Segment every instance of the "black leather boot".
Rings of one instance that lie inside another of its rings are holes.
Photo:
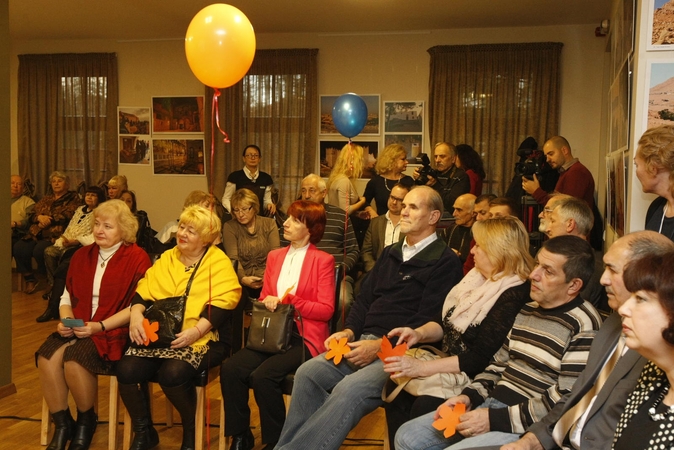
[[[72,417],[69,409],[68,409],[51,414],[51,416],[55,425],[55,430],[51,440],[46,450],[65,450],[67,442],[71,439],[75,433],[75,429],[76,425],[75,421]]]
[[[92,406],[88,411],[82,412],[78,410],[78,413],[75,433],[68,449],[71,450],[88,450],[97,426],[97,416]]]
[[[129,450],[149,450],[158,445],[159,441],[157,432],[153,426],[151,419],[149,390],[147,382],[139,385],[133,384],[123,384],[119,383],[119,392],[132,420],[132,425],[134,433],[134,437]]]
[[[232,438],[230,446],[230,450],[252,450],[255,445],[255,439],[249,427],[246,432],[236,435],[232,436]]]
[[[195,424],[196,402],[196,390],[192,380],[181,385],[174,387],[167,387],[161,386],[166,396],[179,412],[183,426],[183,436],[181,450],[195,450]]]

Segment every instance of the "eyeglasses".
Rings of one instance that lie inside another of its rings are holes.
[[[252,206],[245,208],[235,208],[231,211],[235,214],[245,214],[249,212],[252,208]]]
[[[243,155],[246,157],[252,159],[257,159],[261,156],[257,154],[245,154],[247,155]]]
[[[403,202],[404,200],[403,198],[399,198],[392,195],[391,196],[390,194],[389,199],[395,202]]]

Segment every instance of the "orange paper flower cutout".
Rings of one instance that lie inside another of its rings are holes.
[[[382,339],[381,350],[376,354],[384,363],[386,358],[394,356],[403,356],[408,349],[407,343],[403,343],[395,346],[394,348],[388,338],[385,335]]]
[[[326,354],[326,359],[329,360],[334,358],[333,362],[336,366],[342,361],[343,356],[351,351],[350,347],[347,344],[347,337],[343,337],[338,340],[333,338],[329,343],[329,350]]]
[[[146,317],[143,321],[143,326],[146,336],[146,338],[142,345],[148,346],[150,342],[154,342],[158,340],[158,336],[156,332],[158,331],[159,327],[159,322],[150,323]]]
[[[440,431],[444,431],[444,437],[448,438],[456,433],[456,426],[459,422],[459,417],[466,412],[466,405],[462,403],[458,403],[452,408],[444,403],[440,408],[439,414],[441,418],[433,422],[433,427]]]

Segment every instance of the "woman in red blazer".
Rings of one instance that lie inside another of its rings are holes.
[[[269,252],[260,299],[269,310],[273,311],[279,303],[293,304],[302,317],[303,327],[296,323],[296,331],[304,336],[304,345],[299,334],[293,336],[290,349],[285,354],[273,354],[263,353],[244,348],[223,363],[221,370],[221,386],[226,416],[225,435],[233,436],[230,448],[234,450],[251,450],[254,446],[254,438],[250,430],[249,388],[253,388],[256,401],[259,409],[263,443],[267,444],[266,448],[272,449],[278,440],[285,421],[285,407],[280,386],[286,375],[295,371],[303,361],[325,351],[323,344],[329,335],[329,321],[334,313],[334,257],[314,247],[322,238],[326,222],[325,208],[317,203],[300,200],[291,204],[287,212],[289,217],[284,224],[284,238],[291,242],[290,246]]]

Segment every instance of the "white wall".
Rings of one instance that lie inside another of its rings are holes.
[[[367,34],[361,35],[295,34],[261,34],[257,36],[258,48],[319,48],[319,94],[338,95],[349,91],[364,94],[380,94],[382,101],[427,101],[429,68],[428,48],[437,45],[551,41],[564,43],[562,54],[562,95],[560,133],[569,139],[575,153],[595,175],[603,165],[603,153],[599,151],[603,92],[602,77],[606,38],[594,37],[594,25],[544,27],[440,30],[413,34]],[[18,171],[16,121],[18,54],[30,53],[87,52],[116,52],[119,60],[120,106],[150,106],[151,96],[182,95],[203,95],[204,88],[191,73],[185,59],[183,40],[140,42],[94,41],[51,41],[13,41],[11,51],[12,171]],[[130,187],[138,193],[139,206],[147,211],[155,228],[176,217],[186,194],[193,189],[207,190],[206,177],[153,176],[150,167],[119,165],[119,172],[128,176]],[[429,151],[427,132],[424,137],[424,150]],[[604,183],[595,176],[598,187]]]

